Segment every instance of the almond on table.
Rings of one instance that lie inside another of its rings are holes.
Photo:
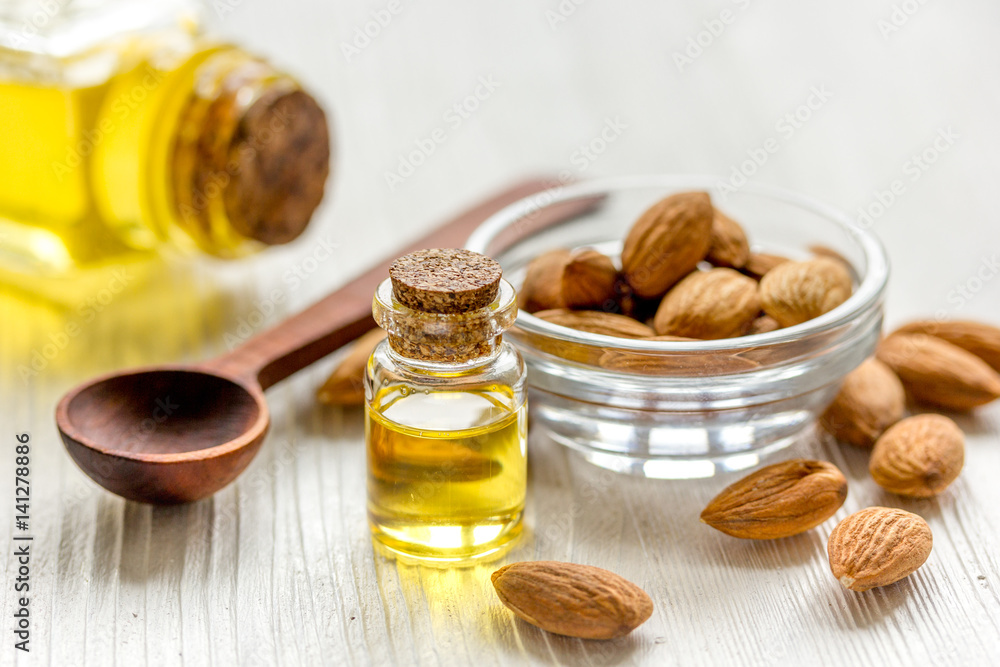
[[[321,403],[346,406],[363,404],[365,396],[363,382],[363,377],[368,360],[376,346],[386,337],[385,331],[380,328],[375,328],[351,343],[349,350],[325,382],[317,391],[317,398]]]
[[[586,639],[611,639],[624,636],[646,621],[652,614],[653,604],[648,594],[633,583],[610,571],[592,566],[555,561],[516,562],[498,569],[491,576],[492,583],[501,602],[523,620],[551,633]]]
[[[903,418],[905,410],[905,392],[899,379],[889,367],[875,358],[870,358],[846,376],[836,397],[820,418],[821,425],[838,439],[860,447],[871,447],[885,430]]]
[[[964,464],[964,434],[952,420],[942,415],[926,414],[907,418],[894,425],[881,436],[876,443],[869,462],[869,470],[875,482],[888,491],[904,496],[924,498],[939,494],[958,477]]]
[[[841,471],[832,464],[824,461],[793,459],[764,467],[729,486],[716,496],[701,513],[701,521],[731,536],[747,539],[772,539],[796,535],[817,526],[829,518],[840,508],[847,496],[847,480]]]
[[[896,582],[912,574],[926,561],[931,551],[933,540],[930,527],[920,516],[898,509],[879,507],[869,507],[847,517],[834,528],[828,540],[828,555],[832,573],[844,587],[854,591],[864,591]]]
[[[918,402],[943,409],[965,412],[1000,398],[1000,375],[979,357],[955,345],[937,337],[919,333],[894,333],[881,342],[875,355],[898,375],[908,393]]]
[[[1000,327],[980,322],[968,320],[942,321],[921,320],[912,322],[897,329],[897,333],[920,333],[934,336],[959,347],[977,356],[1000,373]]]

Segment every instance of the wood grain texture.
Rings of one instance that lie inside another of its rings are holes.
[[[886,243],[894,266],[887,299],[889,326],[934,314],[999,322],[1000,278],[974,278],[1000,249],[993,181],[996,157],[999,48],[994,37],[1000,6],[985,0],[926,3],[895,32],[880,33],[895,3],[854,0],[825,7],[796,3],[583,3],[564,21],[549,23],[558,2],[409,2],[372,43],[348,61],[340,48],[385,2],[244,1],[221,16],[220,31],[293,68],[332,110],[339,141],[336,182],[315,223],[296,244],[232,265],[205,262],[153,271],[144,289],[118,295],[87,323],[81,308],[62,312],[0,298],[0,437],[7,439],[0,472],[9,499],[14,469],[9,437],[24,429],[32,434],[32,653],[16,653],[8,630],[0,638],[0,665],[370,665],[925,665],[991,665],[1000,653],[1000,411],[996,404],[956,420],[967,435],[967,463],[961,477],[937,500],[904,500],[885,493],[868,479],[867,453],[812,436],[787,455],[830,460],[849,477],[849,498],[833,519],[802,535],[766,544],[740,542],[699,523],[698,513],[736,474],[711,480],[667,482],[618,477],[587,465],[536,432],[531,433],[527,536],[507,559],[565,559],[615,570],[644,588],[655,601],[653,617],[629,637],[603,644],[550,636],[513,618],[492,593],[489,566],[445,572],[398,566],[373,557],[366,524],[361,411],[316,406],[313,393],[333,363],[326,361],[267,392],[274,425],[259,455],[237,482],[197,505],[156,509],[127,503],[97,488],[66,456],[52,422],[56,398],[82,379],[123,366],[204,359],[231,349],[226,338],[261,329],[306,306],[495,187],[524,174],[564,170],[576,178],[639,172],[706,172],[725,178],[770,136],[781,146],[750,179],[814,194],[856,214],[899,179],[905,192],[869,223]],[[838,519],[874,503],[923,515],[935,534],[929,562],[904,582],[859,594],[844,590],[828,571],[825,540]],[[447,138],[414,174],[390,191],[384,175],[437,126]],[[681,72],[672,57],[726,8],[736,20]],[[18,369],[71,321],[81,331],[34,376],[23,381]],[[491,75],[499,86],[456,127],[443,116]],[[914,182],[904,168],[950,126],[957,137]],[[17,564],[8,548],[0,562],[0,610],[10,627]],[[831,95],[788,137],[776,125],[823,85]],[[580,151],[616,119],[626,127],[589,162]],[[0,535],[14,536],[13,507],[0,511]]]

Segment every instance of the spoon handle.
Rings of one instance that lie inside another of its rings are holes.
[[[388,274],[389,267],[394,257],[419,249],[437,247],[461,247],[475,228],[495,212],[521,199],[559,184],[553,179],[532,179],[510,187],[446,223],[311,306],[270,329],[252,338],[231,352],[201,364],[202,368],[258,382],[262,389],[266,389],[327,355],[375,327],[371,312],[372,297],[377,286]],[[595,198],[546,207],[527,219],[527,223],[501,238],[490,251],[495,253],[535,231],[575,217],[593,208],[601,202]]]

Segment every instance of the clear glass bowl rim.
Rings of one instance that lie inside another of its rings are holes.
[[[689,352],[735,352],[798,341],[816,334],[822,334],[848,324],[878,304],[884,292],[889,273],[889,263],[884,247],[875,235],[856,224],[845,211],[811,197],[778,187],[747,182],[739,191],[770,198],[808,210],[835,223],[859,244],[865,256],[866,270],[863,278],[850,298],[835,309],[804,323],[766,333],[727,339],[691,341],[649,341],[589,333],[563,327],[544,321],[522,310],[518,311],[517,326],[530,333],[541,334],[557,340],[603,348],[652,353]],[[525,216],[558,203],[576,199],[601,196],[624,190],[646,188],[661,188],[676,191],[696,189],[711,191],[720,181],[720,177],[709,175],[637,175],[596,179],[553,188],[528,197],[508,206],[491,216],[473,232],[466,244],[467,249],[485,254],[491,242],[506,228]]]

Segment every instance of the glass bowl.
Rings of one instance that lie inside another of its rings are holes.
[[[611,470],[656,478],[698,478],[754,466],[805,433],[833,398],[843,377],[873,353],[881,331],[883,295],[889,273],[886,255],[877,237],[856,226],[848,214],[805,196],[775,188],[749,184],[736,190],[720,184],[719,177],[658,175],[595,180],[550,190],[520,201],[495,214],[475,231],[465,247],[494,257],[503,265],[505,278],[520,286],[528,262],[540,253],[557,247],[593,247],[618,260],[623,238],[637,217],[655,202],[672,193],[690,190],[709,191],[716,206],[744,226],[753,250],[803,259],[832,250],[851,265],[855,279],[855,293],[838,308],[805,323],[763,334],[711,341],[674,342],[625,339],[564,328],[519,311],[515,327],[508,332],[527,362],[532,426],[544,428],[554,440],[579,452],[590,462]],[[585,213],[557,226],[536,230],[540,210],[576,204]]]

